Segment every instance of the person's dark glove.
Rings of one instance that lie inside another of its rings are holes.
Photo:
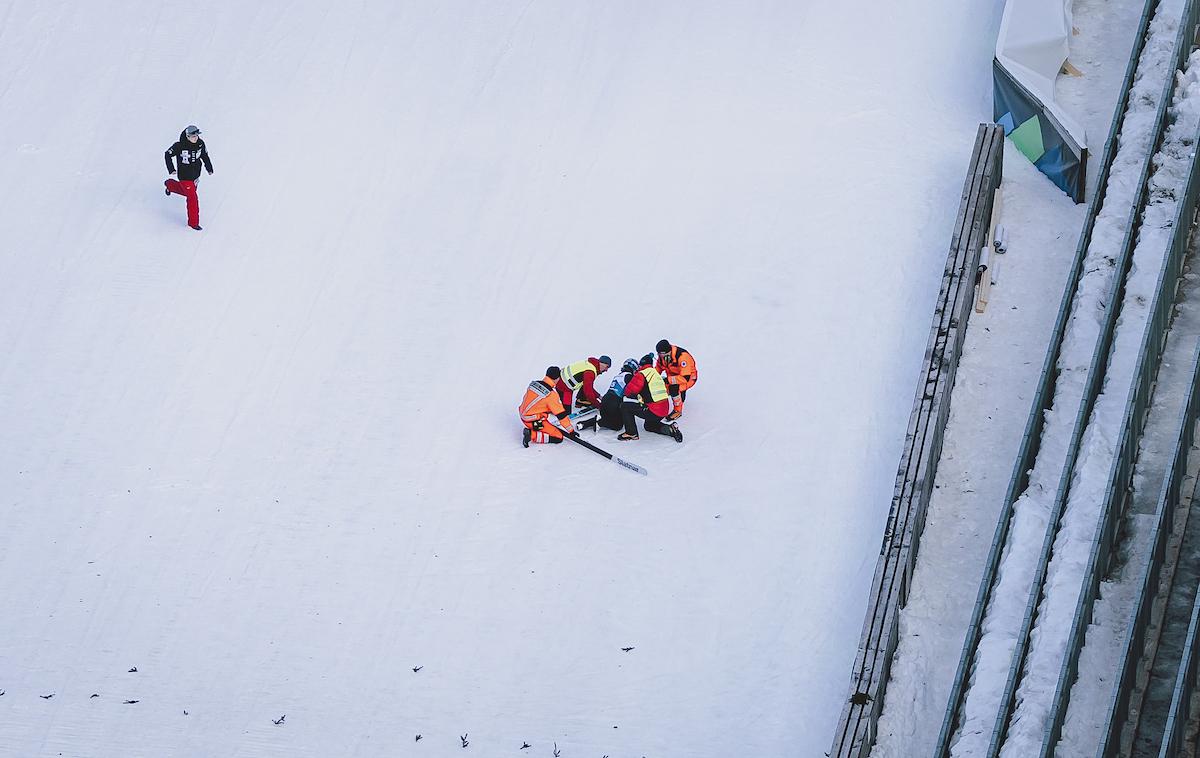
[[[209,169],[208,168],[207,172],[210,176],[211,175],[214,173],[213,170]]]

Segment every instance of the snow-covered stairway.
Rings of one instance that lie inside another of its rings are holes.
[[[1179,674],[1189,666],[1190,622],[1195,613],[1196,585],[1200,562],[1200,517],[1191,511],[1197,505],[1194,492],[1200,456],[1194,446],[1200,397],[1200,285],[1195,274],[1187,274],[1180,293],[1134,482],[1133,503],[1125,521],[1118,565],[1102,585],[1093,626],[1089,629],[1072,700],[1063,741],[1089,747],[1088,756],[1179,755],[1177,743],[1186,719],[1187,700],[1194,685],[1194,657],[1191,678]],[[1193,220],[1190,265],[1195,266],[1195,226]],[[1183,718],[1171,718],[1172,712],[1183,706]]]
[[[1177,0],[1158,3],[1109,137],[1099,191],[1090,211],[1045,368],[1040,395],[1030,416],[1025,444],[1016,464],[935,754],[939,756],[1051,755],[1058,741],[1098,578],[1104,575],[1117,517],[1122,510],[1169,317],[1182,250],[1170,234],[1182,187],[1162,189],[1161,184],[1179,181],[1177,161],[1165,170],[1162,156],[1154,162],[1159,171],[1151,182],[1151,157],[1163,147],[1174,74],[1191,48],[1196,4]],[[1193,139],[1194,126],[1183,129],[1185,141]],[[1179,152],[1168,143],[1161,154]]]

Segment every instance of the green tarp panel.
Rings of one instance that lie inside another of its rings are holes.
[[[995,59],[993,65],[993,83],[995,122],[1003,127],[1006,134],[1024,155],[1057,186],[1065,192],[1077,203],[1084,202],[1086,161],[1087,151],[1076,143],[1065,130],[1061,129],[1039,101],[1028,93]]]

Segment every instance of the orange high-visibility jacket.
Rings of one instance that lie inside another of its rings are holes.
[[[666,357],[658,356],[655,365],[656,370],[661,372],[665,371],[669,381],[675,377],[675,382],[686,389],[695,384],[698,378],[698,373],[693,356],[685,349],[679,346],[673,345]]]
[[[547,376],[530,383],[518,409],[522,421],[529,423],[536,421],[542,421],[552,414],[559,420],[561,426],[568,432],[573,431],[573,426],[568,413],[564,408],[560,397],[554,389],[555,381]]]

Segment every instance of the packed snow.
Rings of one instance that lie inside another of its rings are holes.
[[[0,413],[6,433],[0,437],[0,754],[18,756],[515,755],[716,757],[823,753],[840,708],[975,126],[990,117],[990,59],[1000,4],[936,0],[829,3],[279,3],[75,3],[29,0],[6,7],[0,27],[0,229]],[[694,352],[701,376],[683,416],[684,444],[649,436],[618,449],[651,473],[638,478],[575,445],[521,449],[516,402],[543,369],[592,355],[639,356],[664,336]],[[199,182],[202,233],[186,228],[182,199],[162,196],[163,152],[189,122],[201,126],[216,171]]]

